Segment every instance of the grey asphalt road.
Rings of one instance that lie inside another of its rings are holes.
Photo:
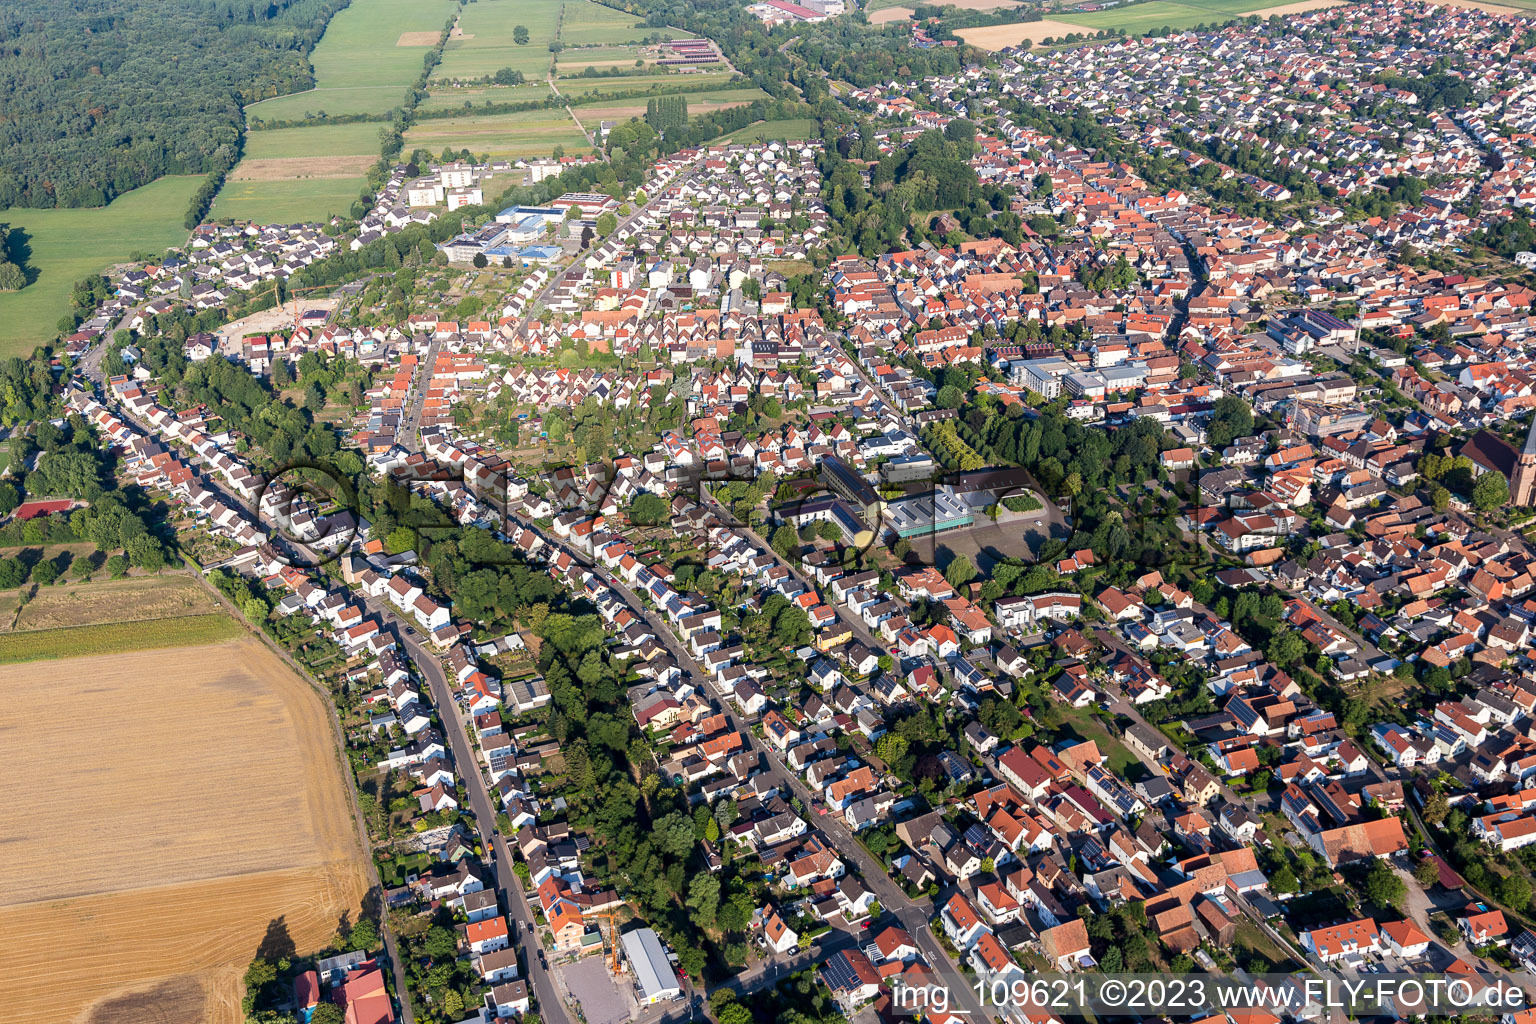
[[[427,683],[458,775],[469,798],[469,808],[485,846],[494,853],[494,863],[486,867],[493,875],[498,895],[513,923],[517,946],[525,951],[525,974],[537,1000],[542,1019],[559,1024],[572,1024],[549,970],[538,962],[539,943],[530,928],[534,919],[520,880],[512,869],[514,859],[503,834],[496,828],[496,813],[479,760],[471,747],[466,730],[467,722],[449,686],[440,657],[406,632],[406,622],[388,602],[359,592],[355,593],[369,611],[392,626],[396,637]]]
[[[852,834],[841,818],[834,814],[816,815],[811,812],[815,798],[799,778],[788,770],[772,749],[756,737],[727,701],[719,701],[730,727],[746,736],[751,747],[763,756],[770,777],[785,791],[799,797],[814,825],[822,831],[841,856],[857,865],[864,880],[883,908],[891,912],[912,936],[935,970],[951,963],[934,936],[929,921],[935,911],[930,901],[913,902],[892,880],[881,863]],[[672,632],[669,626],[619,579],[602,570],[603,578],[647,624],[696,686],[707,692],[713,691],[706,674]],[[974,992],[961,984],[957,1010],[973,1020],[992,1019],[975,998]],[[543,535],[533,523],[513,517],[516,522]],[[546,536],[545,542],[561,547]]]

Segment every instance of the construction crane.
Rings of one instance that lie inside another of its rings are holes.
[[[619,935],[616,917],[612,912],[600,911],[589,912],[586,916],[597,919],[601,922],[606,922],[608,926],[609,963],[610,973],[617,975],[619,971]]]
[[[290,315],[297,327],[298,309],[298,296],[309,292],[331,290],[337,289],[338,285],[326,284],[290,290],[287,296]],[[283,281],[274,281],[272,288],[262,292],[258,298],[270,293],[275,294],[282,285]],[[285,303],[280,300],[275,307],[280,309]]]

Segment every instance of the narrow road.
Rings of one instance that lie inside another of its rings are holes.
[[[824,832],[841,857],[854,863],[882,907],[891,912],[914,939],[936,970],[952,964],[934,936],[929,921],[935,909],[928,901],[913,902],[888,875],[883,864],[860,843],[836,813],[814,814],[815,798],[795,773],[790,772],[772,749],[756,737],[727,700],[718,701],[730,727],[745,736],[751,749],[762,755],[772,781],[800,800],[812,825]],[[593,568],[646,623],[695,686],[706,692],[717,692],[707,675],[673,633],[668,625],[620,579],[598,567]],[[958,1009],[974,1020],[990,1019],[967,986],[959,985]],[[514,517],[518,523],[543,535],[533,523]],[[545,537],[556,549],[562,546]]]
[[[418,367],[413,383],[413,397],[411,406],[404,421],[400,424],[396,437],[405,447],[414,450],[419,448],[421,418],[436,359],[441,347],[441,341],[434,336]]]
[[[542,290],[528,304],[527,311],[518,324],[517,331],[520,335],[535,317],[535,311],[544,306],[547,300],[558,285],[565,272],[571,267],[571,262],[563,262],[557,266],[550,265],[551,278]],[[615,235],[620,232],[639,218],[660,200],[661,194],[654,196],[648,196],[645,204],[633,210],[632,214],[616,224]],[[694,176],[690,174],[684,176],[671,184],[678,184]]]
[[[467,721],[451,691],[440,657],[407,632],[407,623],[388,602],[356,591],[355,596],[381,621],[393,627],[397,639],[427,683],[440,719],[456,772],[469,799],[469,809],[492,860],[486,866],[493,876],[494,885],[513,925],[511,930],[525,954],[525,975],[536,998],[542,1019],[557,1024],[572,1024],[548,968],[540,964],[538,957],[539,945],[534,929],[534,917],[520,880],[513,869],[514,859],[505,838],[496,827],[496,811],[481,766],[482,762],[471,747],[466,730]]]

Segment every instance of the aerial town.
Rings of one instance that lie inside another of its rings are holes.
[[[623,10],[692,33],[662,59],[780,76],[810,130],[689,134],[662,100],[571,154],[499,158],[394,148],[351,214],[287,224],[203,216],[169,249],[142,252],[78,283],[56,341],[1,368],[7,469],[0,483],[0,687],[25,732],[35,689],[107,729],[73,733],[72,758],[128,744],[114,759],[67,765],[27,746],[15,766],[69,794],[126,774],[92,801],[146,802],[109,831],[37,833],[25,802],[0,821],[23,849],[0,913],[0,973],[22,1020],[325,1024],[899,1022],[904,989],[951,986],[921,1020],[1066,1024],[1060,1006],[987,1003],[965,979],[1130,974],[1305,977],[1332,970],[1453,976],[1480,993],[1536,972],[1536,7],[1378,0],[1266,8],[1219,0],[1195,24],[1096,31],[1167,2],[904,8],[740,0],[688,13],[647,1]],[[46,974],[90,914],[70,904],[171,883],[188,938],[216,941],[198,900],[250,915],[254,932],[205,962],[103,925],[102,940],[148,963],[93,989],[94,1016]],[[158,788],[220,791],[220,741],[182,742],[227,713],[230,734],[249,728],[250,828],[286,818],[293,846],[345,847],[300,863],[211,823],[152,834],[198,804],[153,803]],[[1329,1016],[1305,998],[1266,1009],[1141,1014],[1171,1024],[1278,1024]],[[1080,41],[979,46],[967,36],[1044,23],[1083,25]],[[138,703],[163,702],[154,748],[189,751],[136,776]],[[911,60],[860,80],[837,49],[863,46]],[[255,652],[307,702],[272,711]],[[121,675],[205,695],[179,719],[173,689],[105,690]],[[136,881],[98,879],[97,858],[144,865]],[[1424,1009],[1400,999],[1358,1018],[1407,1022]],[[1533,1024],[1533,1012],[1481,1008],[1466,1019]],[[231,888],[245,871],[273,890],[265,903]],[[146,846],[119,847],[111,832],[144,829]]]

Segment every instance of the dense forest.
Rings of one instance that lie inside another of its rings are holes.
[[[260,4],[221,0],[77,0],[69,5],[37,0],[10,0],[0,8],[0,207],[95,207],[166,174],[220,173],[240,157],[242,104],[310,87],[311,77],[306,55],[345,0],[272,0]]]

